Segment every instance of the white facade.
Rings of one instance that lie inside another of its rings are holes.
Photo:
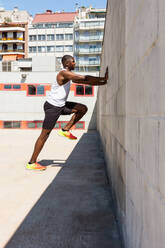
[[[93,9],[92,7],[88,8],[83,8],[83,7],[79,9],[79,12],[75,19],[74,32],[74,53],[77,63],[76,71],[85,71],[90,72],[92,71],[99,72],[100,68],[100,57],[102,49],[102,44],[104,29],[105,16],[106,10],[104,9]]]
[[[29,53],[28,57],[31,58],[37,56],[55,56],[56,58],[56,62],[59,67],[61,66],[61,58],[66,54],[73,56],[73,21],[75,20],[69,21],[65,20],[65,13],[60,13],[61,17],[63,14],[63,21],[51,21],[51,19],[49,23],[47,19],[44,23],[44,18],[42,22],[42,15],[41,18],[41,22],[40,20],[37,24],[37,21],[29,26]],[[50,15],[59,15],[59,13],[52,13],[50,10]],[[48,10],[45,14],[45,15],[49,13],[49,11]],[[49,14],[48,17],[49,19]]]
[[[59,57],[61,58],[64,54],[68,54],[73,55],[73,27],[71,28],[62,28],[56,29],[52,28],[48,29],[46,28],[42,28],[38,29],[37,27],[31,25],[29,28],[29,57],[42,56],[54,56]],[[60,40],[60,36],[62,36],[61,38]],[[59,36],[59,41],[58,39]]]
[[[56,61],[55,57],[51,56],[42,57],[36,56],[35,58],[17,61],[12,61],[10,66],[11,72],[3,72],[3,63],[5,62],[0,62],[0,72],[1,76],[0,83],[0,128],[5,128],[7,124],[12,122],[14,126],[16,122],[20,122],[25,123],[23,128],[26,128],[28,124],[32,125],[36,122],[37,127],[41,127],[41,122],[43,121],[44,117],[43,105],[46,100],[50,90],[52,84],[56,78],[57,73],[56,70]],[[88,129],[96,129],[96,124],[95,105],[97,93],[97,88],[93,87],[91,95],[83,95],[83,96],[76,94],[76,86],[75,84],[71,89],[68,100],[81,103],[87,105],[88,111],[86,115],[80,120],[82,128]],[[37,91],[44,91],[40,94],[31,95],[28,88],[32,86],[31,85],[35,86]],[[61,116],[58,121],[64,125],[71,117],[69,116]],[[90,75],[95,75],[95,72]]]

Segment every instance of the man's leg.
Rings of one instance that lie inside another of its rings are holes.
[[[69,104],[74,104],[72,109],[71,112],[72,113],[74,113],[71,119],[63,129],[63,130],[68,131],[72,128],[72,126],[76,124],[86,113],[88,109],[87,106],[79,103],[71,103]]]
[[[41,133],[37,140],[35,144],[33,153],[31,158],[29,162],[31,163],[35,163],[39,154],[41,151],[46,141],[49,136],[49,135],[52,130],[53,129],[42,129]]]

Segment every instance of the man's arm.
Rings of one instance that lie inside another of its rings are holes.
[[[73,82],[77,83],[90,85],[97,86],[106,84],[108,79],[108,66],[106,69],[105,76],[103,77],[97,77],[86,75],[83,80],[78,80],[80,79],[73,81]]]
[[[70,71],[61,71],[57,76],[57,80],[60,85],[62,85],[66,83],[70,80],[71,80],[75,83],[80,84],[84,84],[96,86],[103,85],[107,83],[108,77],[108,69],[107,67],[106,72],[104,77],[97,77],[86,75],[87,76],[77,74]]]
[[[107,79],[106,81],[105,77],[96,77],[88,75],[86,75],[84,79],[85,80],[78,80],[72,81],[75,83],[80,84],[78,83],[83,84],[85,84],[95,86],[103,85],[107,83]]]

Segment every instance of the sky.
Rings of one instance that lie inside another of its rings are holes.
[[[15,7],[17,7],[21,10],[26,10],[31,14],[34,16],[37,13],[42,13],[46,11],[48,9],[50,9],[55,12],[56,11],[60,11],[64,10],[65,12],[70,11],[75,11],[76,7],[75,8],[76,4],[77,3],[79,7],[83,6],[87,7],[91,6],[95,8],[106,8],[106,4],[107,0],[39,0],[0,0],[0,7],[4,7],[7,10],[11,10]]]

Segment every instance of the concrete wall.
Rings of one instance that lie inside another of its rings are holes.
[[[147,0],[143,1],[129,0],[108,0],[107,9],[107,14],[102,58],[101,75],[103,75],[106,67],[109,66],[109,80],[107,85],[99,88],[98,99],[98,118],[97,122],[104,148],[107,163],[107,167],[109,178],[112,184],[113,193],[116,200],[116,212],[119,220],[124,242],[126,248],[165,248],[165,236],[164,234],[165,226],[165,153],[165,82],[164,66],[165,64],[165,4],[164,0]]]

